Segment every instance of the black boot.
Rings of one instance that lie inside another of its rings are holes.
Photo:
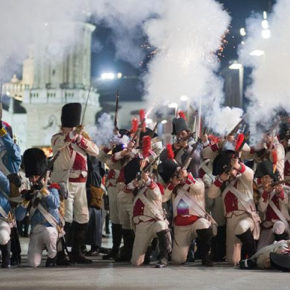
[[[108,255],[104,255],[103,258],[104,260],[111,259],[116,259],[118,258],[119,250],[121,244],[122,236],[122,226],[119,224],[112,224],[112,234],[113,246],[111,251]]]
[[[66,222],[64,227],[65,235],[65,239],[67,246],[72,247],[72,241],[73,229],[73,225],[72,223],[68,223]]]
[[[240,269],[255,269],[257,266],[256,262],[254,260],[250,259],[243,259],[245,260],[241,260],[239,263]]]
[[[275,240],[275,241],[288,240],[289,238],[289,236],[287,232],[285,231],[281,234],[274,234]]]
[[[122,233],[124,244],[120,251],[120,258],[116,260],[122,262],[130,262],[132,254],[133,247],[134,241],[134,236],[135,238],[134,231],[132,230],[124,229],[123,228]]]
[[[87,226],[87,224],[80,224],[76,222],[73,222],[73,230],[72,251],[71,256],[73,264],[74,263],[84,264],[88,264],[92,263],[92,260],[86,258],[83,254],[81,250],[81,248],[85,241]]]
[[[225,261],[226,251],[226,226],[218,226],[217,233],[217,235],[216,236],[212,238],[211,247],[211,257],[212,261],[217,262]]]
[[[196,231],[198,236],[199,242],[201,261],[202,259],[202,265],[207,266],[213,266],[209,253],[211,242],[212,236],[213,238],[212,228],[207,228],[209,229],[201,229]]]
[[[256,243],[253,237],[252,233],[250,229],[248,229],[245,233],[238,235],[236,235],[241,241],[244,248],[245,252],[249,258],[256,253]]]
[[[18,230],[16,227],[12,227],[14,228],[11,228],[10,241],[12,255],[11,258],[11,265],[15,266],[16,265],[20,265],[21,263],[21,247],[19,237]]]
[[[150,264],[152,249],[151,244],[150,247],[149,245],[145,254],[144,261],[144,265],[148,265]]]
[[[66,248],[66,243],[63,236],[58,240],[57,245],[57,251],[56,261],[56,265],[62,266],[66,266],[70,265],[70,261],[69,256],[68,257],[65,253],[65,251],[66,249],[68,256],[69,254]]]
[[[56,265],[61,266],[69,266],[71,264],[68,257],[66,255],[64,251],[59,251],[61,252],[57,252],[56,261]]]
[[[10,241],[5,245],[1,245],[2,259],[2,268],[10,268],[11,264],[10,266]]]
[[[46,263],[46,267],[55,267],[56,265],[56,263],[57,257],[51,258],[47,257]]]
[[[106,214],[105,221],[105,231],[108,236],[110,233],[109,225],[110,221],[110,215],[108,214]]]
[[[170,231],[168,230],[165,230],[158,232],[157,235],[159,243],[159,251],[160,251],[159,255],[160,259],[158,263],[157,263],[155,267],[158,268],[163,268],[167,266],[168,264],[168,256],[172,249],[171,238]]]

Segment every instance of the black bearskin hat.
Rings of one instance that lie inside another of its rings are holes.
[[[175,173],[177,168],[178,168],[178,164],[172,160],[171,159],[167,159],[158,165],[158,172],[159,174],[162,178],[165,183],[168,183]]]
[[[135,179],[138,173],[139,172],[140,172],[141,163],[141,159],[138,157],[137,157],[133,159],[124,167],[124,172],[125,184],[128,184]]]
[[[66,127],[71,128],[80,125],[82,107],[80,103],[68,103],[62,107],[61,119],[62,127]]]
[[[256,179],[257,178],[260,178],[264,176],[269,175],[274,181],[278,181],[279,177],[279,175],[277,171],[274,173],[273,170],[273,164],[272,162],[268,160],[265,160],[258,164],[255,174]]]
[[[172,121],[172,135],[176,135],[182,131],[185,130],[185,131],[189,131],[188,125],[187,125],[186,121],[182,118],[174,118]]]
[[[227,170],[231,165],[231,161],[235,156],[235,152],[230,150],[226,150],[228,151],[223,151],[214,159],[213,164],[213,175],[216,176],[221,174]]]
[[[45,173],[45,172],[47,168],[47,159],[44,153],[41,149],[37,148],[30,148],[25,151],[23,155],[23,161],[26,177],[36,176],[40,176]]]

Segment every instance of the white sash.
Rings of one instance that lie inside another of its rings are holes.
[[[1,205],[0,206],[0,214],[4,217],[2,218],[8,219],[8,215],[4,209],[3,209]]]
[[[289,226],[288,222],[285,218],[281,212],[277,207],[272,200],[272,199],[276,193],[275,194],[275,190],[273,190],[273,193],[272,191],[269,201],[270,199],[269,204],[269,206],[272,208],[275,213],[279,218],[285,225],[287,233],[289,230]]]
[[[253,235],[255,239],[258,239],[260,235],[260,227],[259,225],[261,221],[259,215],[252,209],[248,203],[250,202],[243,199],[243,194],[239,191],[231,184],[227,187],[229,191],[230,190],[231,194],[232,192],[240,202],[246,213],[248,213],[253,220],[254,222],[254,228]],[[255,205],[253,200],[251,200],[251,205],[252,203],[253,208],[255,208]]]
[[[165,220],[163,209],[161,209],[148,200],[144,193],[147,189],[147,187],[145,187],[141,189],[137,195],[136,199],[137,198],[139,198],[148,209],[149,207],[150,212],[154,213],[153,214],[153,218],[157,218],[155,219],[163,221],[164,220]]]

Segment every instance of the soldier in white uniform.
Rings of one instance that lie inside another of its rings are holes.
[[[184,169],[180,167],[172,160],[164,160],[159,166],[158,171],[166,186],[163,200],[164,202],[172,198],[173,205],[174,227],[174,236],[172,256],[172,261],[177,264],[185,263],[187,258],[189,247],[193,240],[198,237],[199,241],[200,252],[202,260],[202,264],[206,266],[211,266],[212,264],[210,260],[209,253],[212,234],[211,222],[206,218],[204,189],[204,185],[201,179],[196,179]],[[171,175],[167,173],[171,171]]]
[[[87,165],[87,154],[98,158],[99,150],[96,144],[92,142],[85,132],[80,124],[81,110],[81,104],[77,103],[70,103],[63,106],[61,118],[62,125],[61,132],[53,136],[51,142],[54,154],[60,153],[54,164],[51,179],[53,183],[63,182],[67,182],[68,188],[68,197],[65,201],[65,219],[66,225],[65,230],[69,232],[72,224],[72,262],[81,263],[91,263],[91,260],[85,258],[81,251],[81,247],[84,243],[88,223],[89,219],[89,215],[86,192],[86,184],[88,168]]]
[[[256,252],[256,244],[255,240],[259,239],[260,229],[259,225],[260,221],[259,216],[258,216],[253,198],[253,182],[254,174],[253,170],[241,163],[240,163],[238,158],[236,158],[234,151],[226,151],[219,154],[216,158],[213,165],[213,174],[218,176],[214,183],[210,188],[208,194],[209,198],[216,198],[222,194],[227,222],[226,243],[226,257],[228,262],[236,264],[241,260],[241,243],[243,246],[246,253],[250,256]]]

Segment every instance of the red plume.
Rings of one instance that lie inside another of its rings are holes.
[[[208,134],[208,139],[210,140],[211,144],[215,144],[219,142],[220,141],[219,137],[218,137],[214,135],[210,134],[209,136]]]
[[[167,158],[171,160],[173,160],[175,158],[172,146],[172,144],[167,144],[166,148],[167,152]]]
[[[144,109],[141,109],[139,112],[139,117],[141,123],[145,118],[145,113]]]
[[[145,132],[146,130],[145,116],[145,112],[144,109],[142,109],[139,111],[139,115],[140,121],[142,124],[142,132]]]
[[[133,133],[135,133],[138,129],[138,119],[137,118],[133,118],[131,122],[131,128],[130,132]]]
[[[242,145],[243,145],[245,138],[244,134],[240,133],[237,138],[235,149],[236,152],[240,150]]]
[[[150,155],[151,145],[151,137],[149,136],[144,136],[142,140],[142,154],[144,158],[148,157]]]
[[[178,115],[180,116],[178,117],[185,119],[183,120],[187,120],[187,119],[184,112],[183,111],[179,111]]]

